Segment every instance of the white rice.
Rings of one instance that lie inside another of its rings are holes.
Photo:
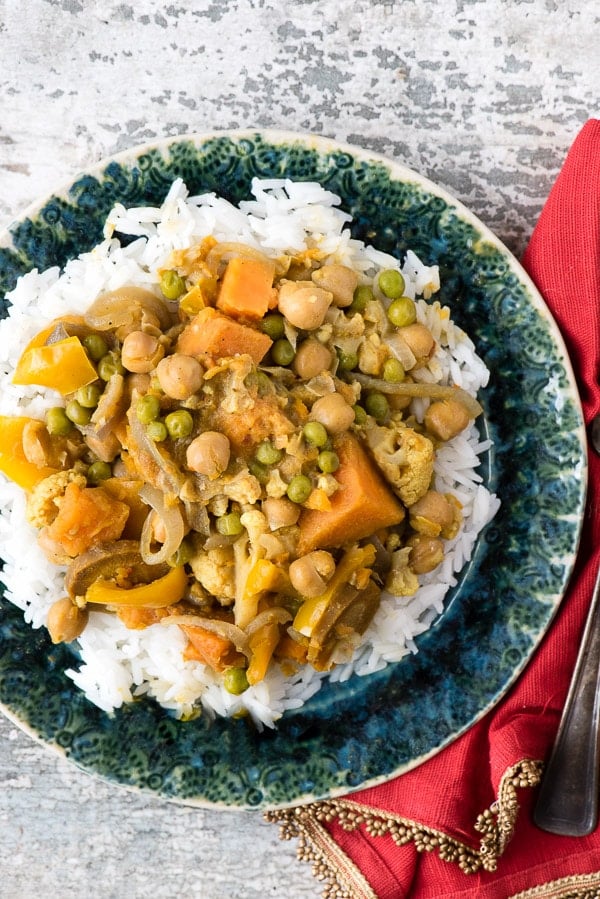
[[[399,261],[352,238],[346,226],[350,217],[337,208],[340,199],[317,184],[255,179],[252,186],[253,199],[236,207],[211,193],[191,198],[181,179],[174,182],[161,208],[127,208],[117,203],[107,218],[103,243],[68,263],[62,275],[57,268],[25,274],[10,294],[9,316],[0,322],[0,414],[42,418],[47,408],[61,401],[51,390],[13,385],[11,375],[27,342],[57,316],[84,312],[99,294],[129,284],[156,288],[156,270],[166,264],[172,250],[185,248],[211,234],[219,240],[244,242],[274,256],[316,242],[333,261],[346,264],[370,277],[380,268],[400,268]],[[194,715],[200,706],[209,715],[233,715],[245,709],[259,727],[271,727],[286,710],[298,708],[318,690],[324,676],[342,682],[354,674],[367,675],[417,650],[415,640],[443,610],[445,596],[471,555],[479,533],[496,513],[500,501],[484,487],[477,471],[481,454],[489,449],[474,425],[438,450],[435,472],[435,489],[454,493],[463,505],[464,523],[458,536],[448,544],[445,559],[437,570],[420,578],[421,586],[412,598],[385,596],[354,662],[339,666],[327,675],[306,668],[287,678],[273,665],[266,679],[239,696],[230,695],[203,664],[182,659],[185,638],[178,628],[165,628],[158,624],[140,631],[127,629],[117,616],[94,611],[78,644],[80,658],[67,673],[92,702],[108,713],[140,695],[150,696],[179,716]],[[44,626],[49,606],[64,593],[64,570],[48,562],[37,544],[37,531],[26,521],[24,493],[0,474],[0,537],[7,599],[19,607],[34,628]],[[419,298],[418,317],[432,332],[439,346],[428,367],[419,371],[419,378],[457,384],[474,395],[488,382],[488,372],[468,336],[451,321],[448,309]],[[401,267],[409,297],[430,296],[439,286],[437,267],[427,267],[410,251]],[[115,231],[139,237],[124,248],[113,236]],[[414,400],[411,411],[421,420],[428,401]]]

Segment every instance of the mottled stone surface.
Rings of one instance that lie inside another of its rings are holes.
[[[5,225],[24,207],[107,154],[167,135],[227,128],[268,127],[315,132],[382,152],[431,177],[473,209],[520,256],[568,147],[586,118],[599,115],[600,56],[596,50],[600,16],[595,4],[563,0],[403,0],[204,0],[197,2],[66,0],[0,0],[0,223]],[[211,899],[252,899],[264,896],[317,897],[321,891],[308,866],[295,862],[293,844],[279,842],[276,829],[252,813],[225,813],[168,805],[100,783],[74,769],[2,720],[0,724],[0,894],[15,899],[96,896],[103,899],[152,895],[159,899],[181,895]]]

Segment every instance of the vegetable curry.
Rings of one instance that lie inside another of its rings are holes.
[[[90,609],[117,615],[128,628],[180,627],[187,638],[184,658],[199,661],[220,673],[227,690],[237,694],[263,679],[271,663],[290,673],[306,663],[322,671],[351,658],[378,608],[382,591],[408,597],[418,590],[419,576],[434,570],[444,558],[445,543],[461,529],[461,509],[456,497],[432,489],[436,448],[466,428],[481,410],[476,401],[458,388],[421,383],[412,376],[435,353],[435,338],[421,322],[399,271],[389,268],[372,280],[311,250],[272,259],[246,245],[219,243],[208,237],[200,245],[173,254],[167,269],[158,272],[156,290],[127,287],[100,296],[83,317],[67,316],[55,321],[25,347],[12,380],[51,388],[62,398],[41,420],[4,417],[1,422],[0,469],[26,491],[28,520],[38,529],[40,546],[51,561],[66,568],[65,595],[52,606],[46,623],[53,642],[75,640],[84,630]],[[429,399],[424,421],[417,422],[408,408],[415,395]]]

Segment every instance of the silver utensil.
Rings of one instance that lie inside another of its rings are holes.
[[[599,569],[574,672],[553,749],[546,767],[534,812],[534,823],[543,830],[566,836],[586,836],[594,830],[598,821],[600,781],[600,573]],[[593,449],[600,454],[600,415],[591,423],[590,440]]]

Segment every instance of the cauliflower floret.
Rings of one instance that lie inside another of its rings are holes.
[[[400,422],[394,422],[392,427],[374,426],[366,429],[365,436],[370,449],[377,464],[395,492],[406,506],[412,506],[429,488],[433,474],[434,456],[434,447],[429,439]]]
[[[246,384],[246,379],[253,369],[253,364],[250,356],[245,354],[233,357],[221,362],[205,372],[204,377],[205,382],[210,381],[216,377],[214,384],[220,408],[223,413],[239,413],[252,408],[254,404],[254,399]]]
[[[52,523],[58,514],[60,501],[64,495],[67,485],[72,482],[76,482],[82,488],[86,486],[86,477],[72,469],[65,471],[59,471],[49,476],[36,485],[28,496],[26,511],[28,521],[35,527],[40,529]]]
[[[372,333],[368,337],[364,339],[359,348],[358,353],[358,360],[360,371],[364,373],[377,376],[381,371],[383,364],[389,355],[389,351],[385,343],[383,343],[380,336],[376,333]]]
[[[222,483],[222,489],[223,495],[230,499],[243,505],[253,505],[258,501],[261,495],[261,487],[260,483],[256,477],[245,470],[236,475],[228,482]]]
[[[410,547],[405,547],[392,553],[392,561],[391,568],[386,579],[385,586],[386,591],[396,596],[411,596],[415,594],[419,586],[418,580],[415,574],[409,567],[408,563],[410,551]]]
[[[215,597],[224,605],[229,605],[235,599],[235,572],[233,546],[229,545],[201,551],[192,557],[190,564],[196,579],[208,593]]]
[[[269,527],[267,519],[263,512],[256,510],[244,511],[240,519],[242,524],[247,531],[251,547],[251,553],[254,554],[260,546],[260,539],[262,535],[269,533]]]

